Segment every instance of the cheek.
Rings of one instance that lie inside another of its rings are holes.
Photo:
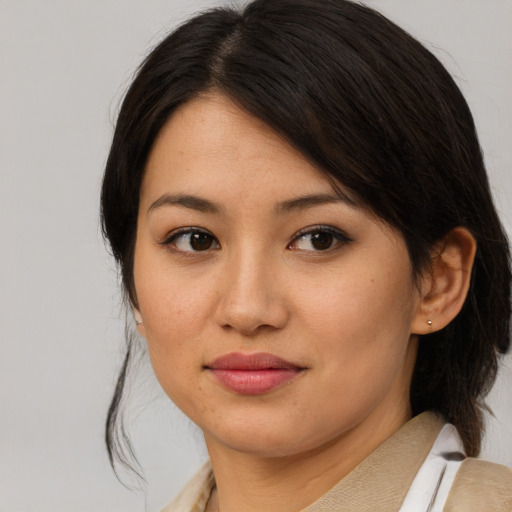
[[[395,268],[388,272],[383,272],[377,265],[373,268],[369,265],[357,265],[340,275],[338,279],[331,278],[321,290],[316,290],[313,286],[305,287],[301,306],[302,312],[301,317],[306,319],[307,325],[304,331],[312,333],[312,339],[317,341],[311,345],[317,357],[323,362],[333,380],[359,381],[366,379],[372,383],[377,373],[386,379],[386,374],[392,375],[404,360],[410,337],[410,330],[415,308],[413,282]]]
[[[146,330],[146,334],[159,340],[177,333],[184,338],[191,335],[208,309],[207,304],[211,295],[206,288],[204,279],[200,272],[186,274],[178,268],[171,266],[164,251],[146,250],[142,246],[136,253],[134,269],[135,288],[140,309]]]
[[[144,335],[147,343],[149,355],[156,374],[159,380],[166,379],[166,372],[172,377],[173,372],[172,368],[179,366],[182,370],[192,364],[192,356],[198,340],[199,333],[203,327],[208,310],[209,294],[200,286],[191,285],[180,278],[179,273],[174,272],[172,276],[157,264],[145,264],[144,260],[139,259],[140,265],[145,272],[136,272],[139,267],[135,266],[135,282],[139,307],[144,323]]]
[[[349,334],[356,334],[361,331],[380,330],[379,326],[395,329],[401,329],[410,324],[412,312],[414,308],[414,291],[411,281],[397,272],[382,273],[381,269],[362,268],[358,264],[357,268],[349,268],[330,276],[319,286],[318,282],[304,283],[296,293],[299,297],[298,306],[310,320],[312,328],[318,330],[330,329]]]
[[[198,382],[190,377],[197,375],[201,368],[201,359],[198,350],[198,337],[197,330],[200,321],[195,307],[199,306],[198,302],[199,298],[189,294],[180,293],[174,287],[166,286],[161,281],[155,286],[150,286],[149,281],[140,287],[139,300],[144,321],[145,336],[149,357],[156,377],[165,392],[181,410],[187,403],[183,403],[196,387]]]

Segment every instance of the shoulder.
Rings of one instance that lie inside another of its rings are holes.
[[[463,461],[454,481],[443,512],[512,512],[512,468],[473,458],[468,458]]]
[[[209,498],[214,485],[214,479],[210,463],[207,461],[187,483],[180,492],[161,512],[204,512]]]

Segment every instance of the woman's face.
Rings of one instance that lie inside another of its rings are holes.
[[[206,443],[264,456],[283,456],[314,449],[358,432],[369,442],[388,424],[405,421],[410,413],[408,393],[416,352],[416,337],[411,332],[420,301],[403,237],[358,205],[347,191],[345,198],[336,194],[323,174],[259,120],[241,110],[223,96],[211,94],[185,104],[166,122],[149,156],[141,191],[134,265],[135,288],[152,366],[165,392],[205,432]]]

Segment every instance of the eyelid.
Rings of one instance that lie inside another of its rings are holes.
[[[289,249],[293,250],[292,245],[294,243],[302,237],[306,235],[312,234],[320,232],[324,232],[328,233],[334,237],[339,243],[328,249],[321,251],[310,251],[313,252],[328,252],[336,248],[340,244],[346,244],[354,241],[353,239],[340,229],[332,226],[326,225],[314,225],[303,228],[293,235],[291,242],[287,245]]]
[[[164,237],[163,241],[159,242],[159,245],[171,248],[173,242],[181,236],[186,235],[197,233],[202,233],[211,236],[217,246],[212,249],[216,250],[220,248],[220,244],[217,238],[208,230],[200,227],[194,226],[188,226],[186,227],[181,227],[173,230]],[[172,248],[176,251],[182,253],[188,252],[193,253],[207,252],[207,250],[203,251],[184,251],[177,248]]]
[[[220,244],[218,240],[209,230],[196,226],[187,226],[178,228],[168,233],[163,241],[159,242],[159,245],[171,248],[181,253],[197,253],[206,252],[213,249],[214,250],[220,249]],[[291,250],[295,249],[291,246],[299,239],[308,235],[323,232],[332,235],[337,242],[331,248],[323,250],[303,250],[307,252],[328,252],[336,248],[341,244],[346,244],[354,241],[347,234],[340,229],[327,225],[314,225],[303,228],[294,234],[287,248]],[[194,234],[195,233],[202,233],[212,237],[216,247],[206,249],[203,251],[185,251],[176,247],[172,247],[172,243],[181,236]]]
[[[198,227],[192,226],[188,226],[186,227],[181,227],[173,230],[165,235],[164,239],[160,242],[162,245],[166,245],[170,243],[174,240],[181,235],[196,232],[200,232],[210,234],[207,230]]]

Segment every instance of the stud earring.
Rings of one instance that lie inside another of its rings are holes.
[[[142,320],[135,320],[137,326],[138,325],[143,325],[143,324]]]
[[[428,323],[429,328],[432,328],[432,322],[431,320],[427,320],[427,325]]]

